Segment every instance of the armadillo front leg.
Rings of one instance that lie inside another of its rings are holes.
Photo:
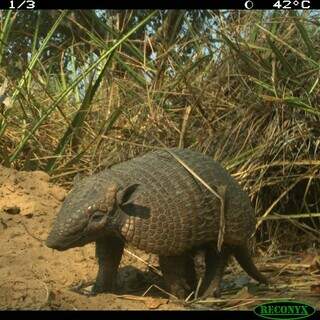
[[[193,255],[186,255],[185,259],[186,267],[185,271],[186,275],[185,274],[187,285],[188,283],[189,289],[190,291],[194,291],[196,289],[197,281],[197,277],[195,268],[195,264]]]
[[[117,273],[123,252],[124,244],[122,240],[116,237],[106,237],[96,241],[96,255],[98,262],[98,271],[95,283],[92,289],[93,294],[109,291],[109,292],[115,290],[115,288]]]

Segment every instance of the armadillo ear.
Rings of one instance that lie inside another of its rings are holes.
[[[117,197],[116,197],[118,206],[121,206],[128,202],[133,193],[134,193],[139,185],[140,184],[133,184],[125,188],[124,189],[117,192]]]
[[[100,203],[101,208],[102,206],[106,207],[101,211],[107,212],[112,211],[113,208],[115,204],[118,191],[118,187],[117,184],[113,183],[109,185],[105,191],[105,197],[103,205],[101,204]]]

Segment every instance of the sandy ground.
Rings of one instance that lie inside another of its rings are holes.
[[[270,299],[285,298],[307,302],[320,309],[320,264],[318,255],[314,252],[292,257],[271,258],[267,261],[258,260],[258,267],[271,278],[275,280],[276,284],[268,287],[260,286],[248,278],[236,264],[232,264],[225,277],[222,299],[208,299],[207,301],[189,302],[178,301],[161,292],[157,287],[163,287],[161,276],[156,274],[157,258],[128,247],[123,257],[117,281],[119,289],[117,294],[102,294],[91,297],[72,291],[77,285],[93,283],[97,270],[93,244],[63,252],[55,252],[43,244],[55,215],[66,194],[66,190],[51,183],[47,174],[41,171],[21,172],[0,166],[0,309],[69,309],[73,310],[86,309],[142,309],[146,310],[191,309],[251,309],[256,305]]]

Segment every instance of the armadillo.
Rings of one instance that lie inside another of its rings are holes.
[[[152,151],[142,156],[117,164],[85,178],[78,182],[67,196],[57,216],[46,242],[48,247],[61,251],[95,242],[99,269],[92,291],[96,293],[114,290],[116,277],[125,244],[130,244],[141,250],[158,255],[161,271],[170,291],[179,298],[183,298],[194,288],[195,278],[192,256],[199,250],[205,250],[206,269],[201,292],[203,296],[220,295],[220,284],[229,256],[233,255],[245,271],[258,282],[267,283],[266,277],[261,274],[253,263],[248,247],[248,241],[255,230],[255,215],[248,196],[228,172],[217,162],[207,155],[186,149],[174,149]],[[217,246],[220,229],[221,210],[221,201],[199,178],[213,189],[224,185],[224,227],[223,242],[221,248]]]

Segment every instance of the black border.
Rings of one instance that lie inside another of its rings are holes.
[[[276,9],[272,6],[277,0],[175,0],[158,0],[154,1],[142,0],[135,1],[131,0],[52,0],[0,0],[0,9],[10,9],[10,1],[14,1],[15,8],[25,1],[26,1],[20,8],[19,10],[27,9],[27,1],[35,1],[35,9],[241,9],[246,10],[245,3],[249,1],[253,3],[253,9],[260,9],[264,10],[269,9]],[[311,9],[320,9],[320,0],[304,0],[306,1],[310,1]],[[279,0],[285,2],[292,1],[290,2],[298,1],[299,5],[303,0]],[[292,8],[300,9],[300,7],[298,6],[291,5]]]
[[[87,311],[81,310],[79,311],[4,311],[0,312],[0,316],[5,317],[2,319],[9,319],[13,317],[17,317],[20,319],[24,319],[28,318],[36,320],[38,318],[42,320],[45,319],[72,319],[81,320],[81,318],[86,320],[94,318],[100,318],[106,320],[114,320],[124,318],[130,318],[131,320],[135,317],[140,320],[145,319],[155,320],[159,319],[186,320],[190,319],[197,320],[205,319],[216,320],[225,319],[230,320],[234,319],[253,320],[265,319],[259,317],[252,311],[204,311],[200,310],[180,311],[128,311],[124,310],[114,311]],[[316,320],[320,319],[320,311],[316,311],[316,313],[311,316],[303,319]]]

